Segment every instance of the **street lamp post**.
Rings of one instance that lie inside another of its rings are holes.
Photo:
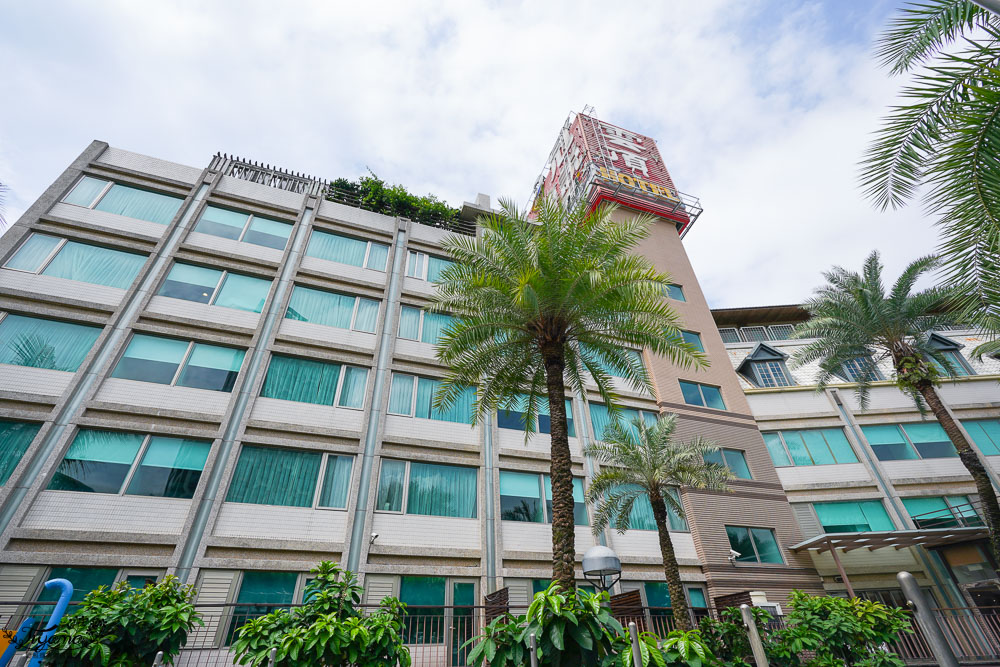
[[[596,587],[600,591],[608,591],[620,578],[622,569],[620,559],[612,549],[601,545],[596,545],[587,550],[582,559],[582,568],[585,579]]]

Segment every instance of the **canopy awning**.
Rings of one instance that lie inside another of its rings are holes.
[[[934,547],[986,538],[988,535],[986,527],[955,527],[927,529],[844,533],[825,533],[809,539],[790,547],[792,552],[812,551],[818,553],[836,550],[846,552],[861,548],[877,549],[891,547],[898,549],[917,546]]]

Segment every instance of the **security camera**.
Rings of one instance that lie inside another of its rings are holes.
[[[378,533],[377,533],[372,532],[370,536],[370,540],[369,544],[372,545],[376,541],[379,536]]]
[[[741,553],[735,550],[731,549],[729,551],[729,560],[734,561],[741,556]]]

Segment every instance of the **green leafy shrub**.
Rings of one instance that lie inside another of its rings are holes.
[[[911,632],[908,611],[865,599],[816,596],[793,590],[790,597],[790,613],[785,617],[786,627],[770,631],[766,628],[771,616],[764,610],[754,609],[753,613],[770,663],[773,667],[903,667],[903,660],[885,647],[896,641],[901,633]],[[709,649],[715,656],[709,664],[725,667],[750,667],[753,663],[749,642],[738,608],[721,611],[721,620],[703,619],[701,629]]]
[[[167,575],[160,583],[147,585],[143,590],[133,589],[124,581],[110,588],[103,586],[89,593],[72,614],[63,618],[46,655],[45,665],[120,667],[149,667],[158,651],[163,651],[165,664],[172,664],[193,627],[203,624],[192,602],[195,595],[194,587],[181,584],[176,577]]]
[[[363,590],[353,573],[332,562],[324,561],[310,572],[315,577],[305,585],[303,605],[290,609],[280,609],[250,621],[237,630],[237,637],[231,646],[239,664],[257,666],[266,664],[272,648],[277,648],[276,666],[291,667],[297,665],[355,665],[359,667],[408,667],[411,661],[408,649],[403,644],[403,621],[406,606],[395,598],[384,598],[377,612],[366,616],[358,607]]]
[[[356,181],[343,178],[334,179],[327,191],[325,198],[385,214],[404,217],[424,223],[446,226],[458,219],[459,210],[450,207],[433,195],[420,196],[412,194],[400,185],[388,185],[370,171],[368,176],[363,176]]]

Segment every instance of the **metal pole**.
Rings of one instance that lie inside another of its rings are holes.
[[[849,597],[853,598],[857,597],[855,593],[848,577],[838,556],[836,546],[828,541],[827,543],[830,548],[830,552],[833,558],[834,562],[847,590]]]
[[[154,659],[153,667],[161,667],[163,663],[163,651],[158,651]]]
[[[277,648],[272,648],[269,654],[268,667],[274,667],[276,660]]]
[[[769,667],[769,665],[759,633],[752,614],[751,607],[746,604],[741,604],[740,610],[743,621],[747,629],[748,638],[757,667]]]
[[[628,623],[628,630],[631,640],[631,645],[633,661],[633,667],[643,667],[636,623],[633,621]]]
[[[959,664],[945,636],[935,618],[933,608],[911,573],[902,570],[896,575],[902,590],[907,599],[908,604],[921,628],[929,646],[935,657],[940,667],[958,667]]]
[[[537,646],[537,641],[536,636],[533,632],[530,636],[529,644],[530,650],[530,663],[531,667],[538,667]]]

